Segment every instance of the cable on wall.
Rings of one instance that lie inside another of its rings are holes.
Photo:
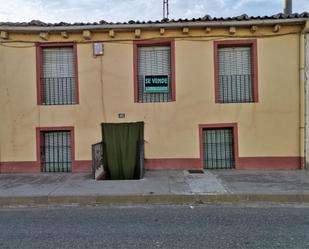
[[[102,113],[102,115],[103,121],[107,122],[105,121],[107,121],[106,116],[105,106],[104,99],[104,87],[103,70],[103,56],[100,56],[100,80],[101,92],[100,90],[101,94],[101,101],[102,109],[101,107]]]

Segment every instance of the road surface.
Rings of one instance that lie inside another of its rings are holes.
[[[165,248],[169,249],[178,248],[193,249],[204,248],[280,248],[309,248],[309,205],[271,205],[267,204],[245,205],[228,205],[173,206],[57,206],[0,208],[0,249],[10,248],[41,249],[50,248],[54,249],[61,248],[121,248],[125,249],[136,248]]]

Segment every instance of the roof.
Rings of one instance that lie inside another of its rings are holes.
[[[108,22],[104,20],[98,21],[100,22],[86,23],[81,22],[79,23],[68,23],[64,22],[54,23],[47,23],[37,20],[33,20],[29,22],[0,22],[0,26],[13,27],[58,27],[79,26],[83,26],[106,25],[110,25],[114,26],[116,25],[149,24],[171,24],[176,23],[209,22],[220,22],[237,21],[241,22],[243,21],[266,20],[279,20],[300,19],[309,18],[309,12],[304,12],[300,14],[298,13],[289,14],[285,14],[281,13],[269,16],[249,16],[245,14],[237,16],[231,17],[211,17],[210,15],[206,15],[200,18],[184,19],[176,19],[178,20],[173,19],[169,20],[170,19],[165,19],[153,21],[135,21],[131,20],[127,22]]]

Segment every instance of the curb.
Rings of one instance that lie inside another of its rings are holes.
[[[35,196],[27,197],[23,196],[15,197],[0,197],[0,206],[36,205],[63,205],[68,204],[91,205],[100,205],[145,204],[172,204],[176,205],[187,204],[209,204],[232,203],[261,202],[284,203],[309,203],[309,194],[225,194],[205,195],[201,194],[181,195],[177,195],[172,195],[116,195],[94,196]]]

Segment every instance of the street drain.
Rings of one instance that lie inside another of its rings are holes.
[[[204,174],[204,171],[199,169],[192,169],[187,171],[191,174]]]

